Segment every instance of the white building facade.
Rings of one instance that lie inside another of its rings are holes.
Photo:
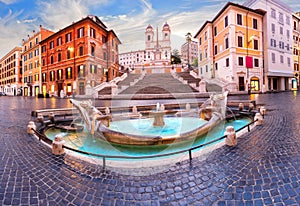
[[[151,25],[148,25],[145,32],[145,50],[132,51],[119,54],[119,64],[126,70],[132,70],[151,69],[153,70],[164,67],[170,67],[171,61],[171,33],[170,26],[165,22],[161,31],[161,37],[159,36],[158,27],[155,31]]]
[[[264,38],[264,86],[263,91],[268,91],[287,90],[291,89],[292,85],[293,72],[294,62],[293,64],[292,43],[293,45],[292,38],[293,34],[292,27],[292,11],[290,7],[284,3],[278,0],[249,0],[244,3],[245,7],[246,6],[253,9],[260,9],[266,11],[266,15],[264,15],[263,24],[264,32],[263,40]]]
[[[22,89],[21,86],[21,81],[22,81],[21,77],[22,63],[22,59],[21,55],[22,49],[21,47],[15,47],[1,59],[0,60],[0,91],[5,93],[6,95],[11,96],[15,96],[20,94]]]
[[[185,42],[181,47],[181,62],[184,64],[190,64],[190,65],[194,63],[195,59],[199,58],[198,57],[198,43],[195,41],[191,41],[189,42]]]

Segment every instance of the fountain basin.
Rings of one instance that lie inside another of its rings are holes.
[[[199,118],[189,117],[185,117],[181,118],[177,117],[166,117],[167,124],[161,127],[152,127],[152,123],[148,123],[144,128],[137,128],[143,126],[143,122],[146,121],[150,122],[152,119],[140,120],[138,119],[122,121],[116,121],[111,123],[110,128],[100,123],[98,130],[106,141],[113,143],[127,145],[138,145],[142,146],[149,145],[161,145],[166,144],[166,145],[194,139],[206,133],[215,126],[220,123],[221,119],[217,114],[213,114],[211,119],[208,121]],[[173,119],[173,125],[171,124]]]

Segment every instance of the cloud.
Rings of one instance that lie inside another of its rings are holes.
[[[16,0],[0,0],[0,2],[1,2],[7,5],[12,4],[18,1]]]
[[[113,16],[99,17],[104,21],[107,26],[111,28],[116,32],[122,43],[120,47],[120,52],[132,51],[145,48],[144,39],[144,35],[145,29],[149,23],[155,25],[158,23],[162,24],[162,22],[157,21],[156,17],[157,13],[153,8],[151,3],[147,0],[139,0],[139,8],[133,10],[125,15],[126,14],[121,14],[117,16]]]
[[[19,20],[21,15],[23,14],[23,10],[15,12],[11,10],[9,10],[7,14],[3,17],[0,18],[0,43],[1,47],[0,54],[0,58],[1,58],[16,46],[20,46],[22,42],[22,39],[26,37],[29,31],[34,29],[34,25],[30,24],[24,22]],[[16,25],[17,22],[17,27]]]
[[[37,10],[40,11],[44,11],[40,13],[40,17],[46,26],[50,27],[51,29],[56,30],[63,28],[75,21],[77,21],[83,17],[87,16],[88,14],[88,10],[87,6],[82,3],[81,1],[75,0],[54,0],[50,1],[39,1],[37,4]]]
[[[155,29],[157,25],[160,33],[163,24],[167,21],[171,28],[171,33],[172,49],[180,49],[181,45],[185,42],[185,36],[187,32],[191,32],[193,36],[207,19],[211,19],[215,16],[220,9],[220,5],[204,6],[198,9],[199,10],[189,11],[175,10],[168,13],[160,13],[160,11],[154,9],[150,1],[146,0],[140,0],[139,8],[125,15],[99,17],[104,21],[106,25],[113,29],[116,32],[122,43],[123,44],[119,47],[121,53],[126,52],[133,51],[145,48],[145,29],[150,23]]]
[[[44,11],[37,14],[47,26],[55,31],[56,30],[61,29],[69,25],[73,22],[75,22],[88,15],[91,8],[98,7],[109,3],[109,0],[101,0],[97,1],[91,0],[46,0],[48,1],[42,0],[37,1],[37,11]]]

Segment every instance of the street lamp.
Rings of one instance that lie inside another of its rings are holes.
[[[75,65],[75,48],[73,47],[68,47],[68,49],[67,50],[71,53],[73,53],[73,70],[74,72],[73,71],[74,81],[75,79],[75,74],[76,70]],[[72,92],[74,93],[75,90],[76,92],[75,86],[76,82],[75,84],[75,80],[73,84],[73,88]]]
[[[249,68],[253,68],[253,59],[250,55],[249,57],[249,47],[250,43],[254,40],[254,37],[253,34],[247,42],[247,51],[246,62],[247,76],[246,83],[247,81],[248,90],[248,94],[251,94],[251,81],[249,72]]]

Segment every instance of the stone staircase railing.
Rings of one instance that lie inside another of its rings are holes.
[[[122,81],[128,76],[127,73],[124,73],[121,77],[117,77],[112,80],[109,82],[104,82],[99,85],[96,86],[92,89],[96,92],[100,91],[105,88],[108,87],[110,87],[117,84],[118,82]]]
[[[171,73],[173,77],[181,82],[181,83],[186,84],[187,84],[194,89],[198,91],[199,91],[199,87],[197,87],[196,83],[188,83],[188,81],[184,79],[184,78],[180,76],[175,72],[174,72],[172,73]],[[194,76],[192,77],[197,78],[199,77],[195,77]],[[191,70],[190,74],[192,72]],[[195,72],[194,73],[197,75]]]

